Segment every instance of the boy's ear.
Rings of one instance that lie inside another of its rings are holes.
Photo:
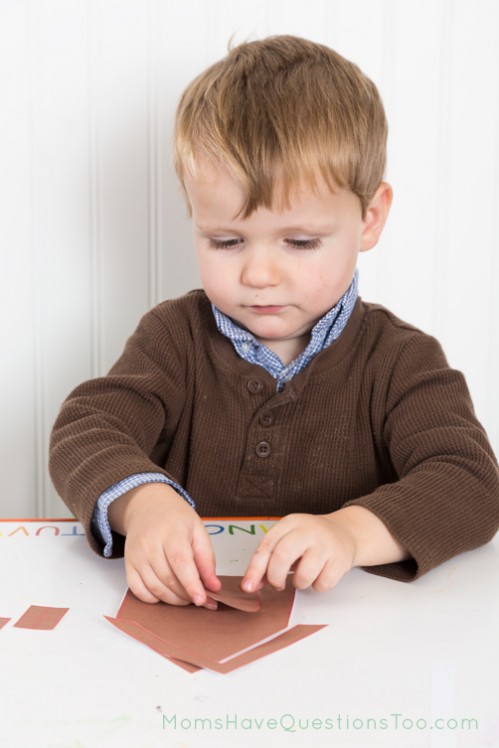
[[[391,186],[385,182],[381,182],[378,187],[374,196],[368,206],[363,221],[364,226],[362,231],[360,251],[366,251],[374,247],[377,243],[381,234],[388,216],[393,196],[393,192]]]

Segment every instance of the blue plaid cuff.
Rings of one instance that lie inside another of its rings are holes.
[[[141,485],[148,483],[164,483],[171,486],[195,509],[195,502],[183,488],[176,483],[160,473],[154,473],[150,472],[131,475],[107,489],[102,493],[97,502],[92,520],[92,526],[97,536],[99,534],[104,544],[103,555],[108,558],[112,555],[113,542],[112,533],[108,518],[108,508],[113,501],[128,491]]]

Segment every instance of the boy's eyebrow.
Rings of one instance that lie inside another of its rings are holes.
[[[322,224],[312,224],[305,223],[288,226],[283,228],[281,232],[288,233],[299,233],[319,235],[326,234],[330,233],[334,227],[334,223]]]
[[[230,228],[216,225],[211,226],[203,225],[194,222],[194,224],[197,230],[202,233],[207,234],[220,232],[221,233],[225,232],[226,233],[230,233],[234,231],[234,227]]]
[[[278,233],[317,235],[326,235],[332,231],[334,227],[334,223],[322,224],[314,224],[302,223],[304,224],[299,224],[287,226],[280,228]],[[237,230],[234,226],[212,225],[214,226],[203,225],[195,223],[195,225],[199,232],[204,234],[223,233],[229,234],[237,232]]]

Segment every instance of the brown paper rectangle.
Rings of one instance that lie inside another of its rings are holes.
[[[36,630],[51,630],[55,628],[70,608],[61,608],[41,606],[31,605],[25,612],[19,620],[14,625],[14,627]]]
[[[172,660],[177,664],[190,672],[195,672],[202,669],[181,658],[177,661],[175,654],[182,655],[185,653],[172,643],[167,642],[135,621],[131,621],[120,618],[115,618],[104,616],[105,619],[120,630],[142,643],[148,646],[162,656]]]
[[[193,659],[188,652],[189,661],[205,668],[210,669],[222,674],[228,673],[236,669],[282,649],[302,639],[307,637],[325,627],[325,625],[313,625],[301,624],[293,627],[270,640],[224,662],[220,662],[212,661],[206,658]]]
[[[210,669],[219,673],[225,674],[286,647],[312,634],[325,627],[325,625],[298,625],[251,649],[224,662],[219,662],[198,652],[184,650],[173,643],[161,638],[134,621],[112,618],[104,617],[123,632],[142,642],[158,653],[172,661],[176,664],[187,669],[186,664],[191,666],[190,672],[196,671],[200,668]]]
[[[261,607],[260,592],[246,593],[240,587],[240,582],[241,578],[236,576],[233,577],[227,576],[222,577],[223,585],[219,592],[215,593],[207,590],[209,597],[230,607],[247,612],[257,612]]]

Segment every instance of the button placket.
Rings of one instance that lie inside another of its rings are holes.
[[[254,400],[256,407],[247,432],[245,459],[241,469],[238,482],[237,495],[245,498],[252,497],[259,500],[273,500],[281,479],[276,466],[280,460],[280,455],[285,453],[286,449],[285,436],[285,429],[281,423],[281,412],[280,406],[288,403],[292,399],[287,392],[285,399],[274,391],[267,397],[257,396]],[[244,383],[245,388],[255,377],[248,377]],[[264,385],[263,394],[267,395],[267,389]]]

